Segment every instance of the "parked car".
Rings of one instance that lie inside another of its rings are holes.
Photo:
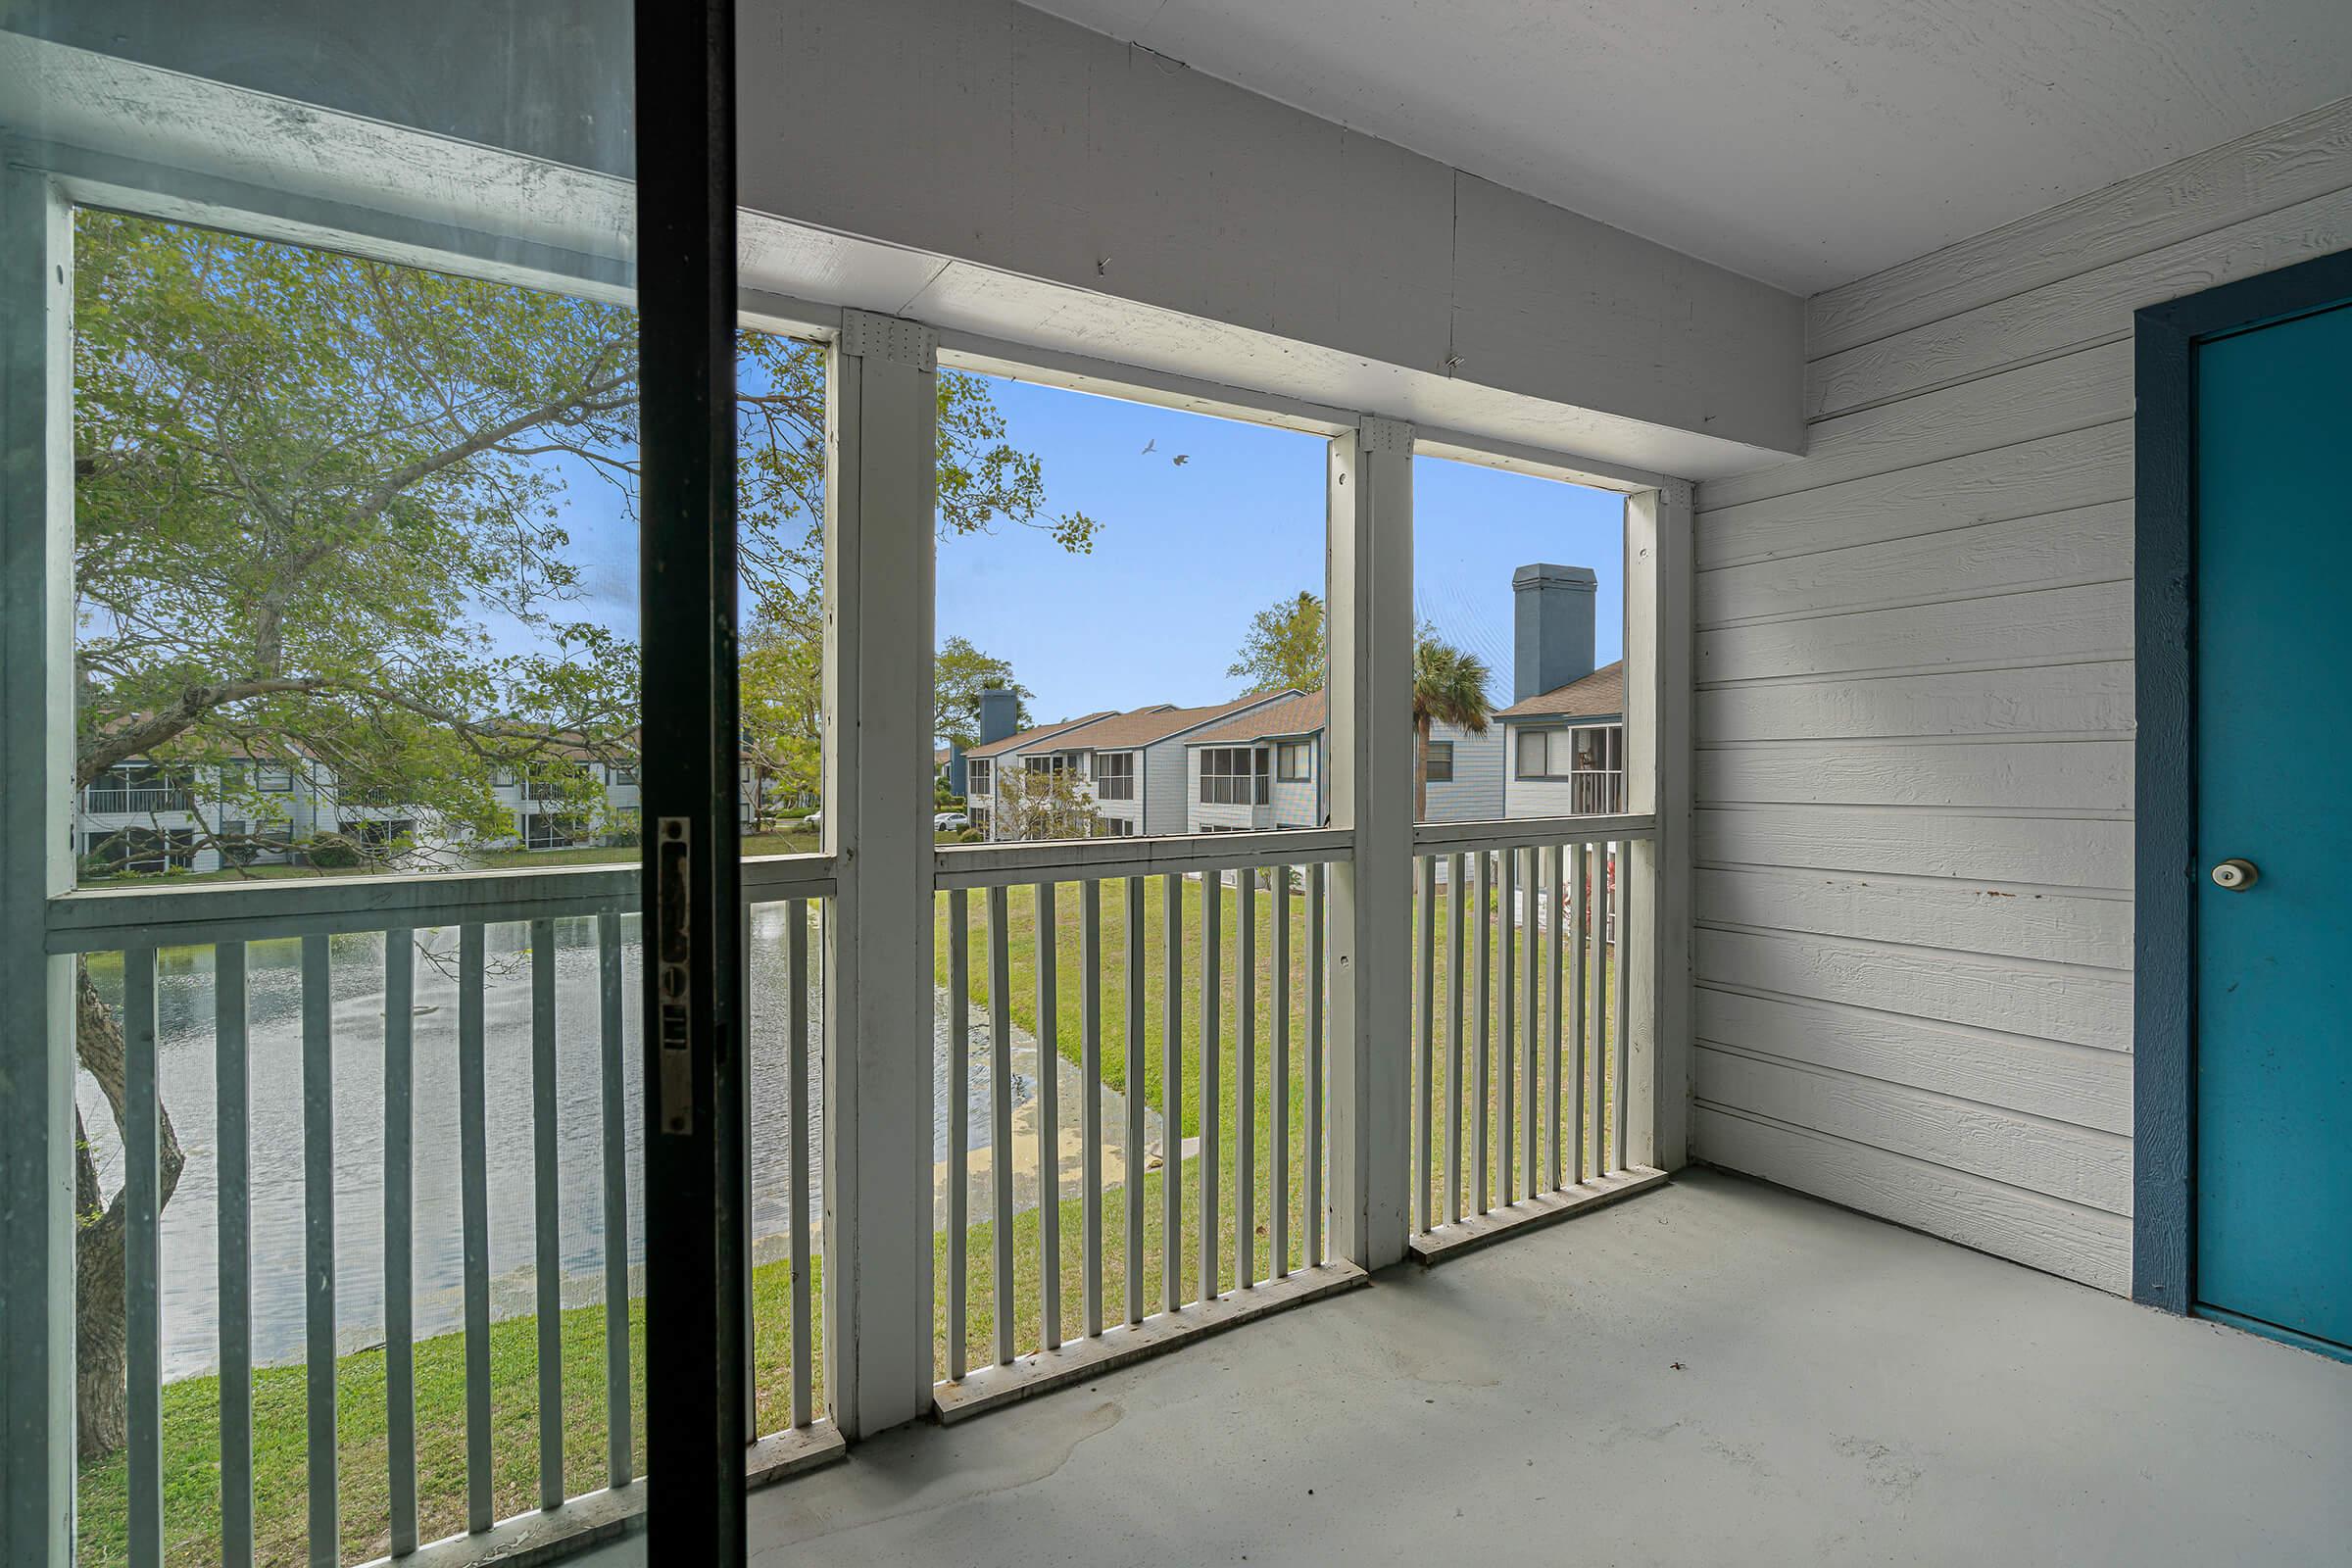
[[[937,813],[934,820],[935,831],[960,831],[970,826],[968,815],[962,811],[951,810]]]

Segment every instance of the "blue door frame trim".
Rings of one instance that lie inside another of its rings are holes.
[[[2194,1155],[2195,856],[2194,518],[2195,346],[2204,341],[2352,301],[2352,252],[2346,250],[2136,312],[2135,369],[2135,874],[2133,1298],[2184,1314],[2194,1299]]]

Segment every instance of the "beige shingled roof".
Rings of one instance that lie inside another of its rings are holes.
[[[1621,660],[1602,667],[1578,680],[1529,698],[1500,710],[1495,716],[1504,720],[1551,717],[1620,717],[1625,711],[1624,666]]]
[[[1320,690],[1294,696],[1243,713],[1236,718],[1189,738],[1187,745],[1236,744],[1271,736],[1306,734],[1323,728],[1327,713],[1327,695]]]
[[[1115,710],[1100,710],[1077,717],[1032,727],[1001,740],[971,749],[965,754],[967,759],[986,759],[1006,753],[1019,751],[1065,732],[1112,715]]]
[[[1145,746],[1271,699],[1268,694],[1261,693],[1228,702],[1192,708],[1160,707],[1140,709],[1101,719],[1058,738],[1054,745],[1076,748],[1120,749]]]

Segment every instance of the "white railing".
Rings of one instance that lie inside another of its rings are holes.
[[[182,812],[191,810],[195,792],[188,786],[158,785],[116,788],[90,787],[84,793],[84,809],[92,814],[162,811]]]
[[[639,880],[634,866],[234,883],[79,892],[51,901],[47,943],[52,954],[121,955],[127,1427],[122,1555],[135,1568],[192,1559],[175,1537],[209,1522],[164,1519],[166,1394],[165,1291],[187,1283],[165,1273],[165,1216],[188,1212],[163,1195],[159,955],[177,949],[212,960],[211,1062],[172,1072],[182,1084],[211,1079],[211,1104],[177,1107],[181,1129],[211,1124],[216,1175],[214,1226],[220,1561],[241,1566],[302,1550],[314,1564],[349,1559],[357,1543],[383,1538],[396,1561],[435,1534],[493,1535],[520,1527],[539,1542],[565,1531],[519,1515],[611,1495],[576,1519],[583,1535],[635,1508],[628,1167],[637,1129],[637,1020],[624,1004]],[[755,1318],[751,1340],[788,1342],[790,1397],[779,1427],[763,1438],[756,1399],[746,1464],[756,1480],[776,1477],[838,1438],[821,1429],[813,1357],[811,1156],[810,914],[834,890],[828,856],[747,859],[742,872],[747,931],[756,906],[780,904],[787,1098],[784,1125],[753,1132],[785,1140],[789,1271],[780,1336]],[[420,1493],[417,1377],[419,1111],[418,1028],[418,954],[454,993],[457,1301],[449,1332],[463,1338],[463,1486]],[[354,1206],[355,1163],[365,1172],[380,1106],[381,1246],[385,1513],[347,1522],[338,1512],[338,1370],[356,1326],[340,1308],[338,1198]],[[492,1120],[528,1126],[529,1168],[494,1189],[502,1200],[528,1189],[537,1464],[525,1487],[494,1453]],[[603,1462],[566,1465],[565,1335],[565,1232],[564,1147],[560,1107],[595,1105],[598,1212],[588,1239],[601,1277]],[[285,1336],[304,1369],[305,1518],[257,1513],[256,1375],[274,1355],[257,1344],[257,1284],[299,1277],[300,1333]],[[335,980],[355,967],[334,939],[380,934],[380,965],[355,983],[381,992],[381,1090],[349,1076],[368,1043],[339,1012]],[[298,1133],[300,1173],[273,1204],[301,1213],[300,1256],[256,1272],[257,1169]],[[278,1024],[256,1017],[250,944],[297,938],[296,1007]],[[285,1075],[254,1072],[257,1046],[281,1035],[300,1088],[295,1124],[255,1141],[255,1109]],[[559,932],[591,921],[594,959],[559,1016]],[[490,929],[518,926],[529,974],[526,1004],[491,958]],[[504,1050],[490,1019],[494,1000],[502,1015],[528,1012],[527,1066]],[[593,1001],[592,1049],[564,1049]],[[754,1032],[772,1026],[754,997]]]
[[[1632,1000],[1636,953],[1636,858],[1629,851],[1655,833],[1648,817],[1425,824],[1417,828],[1412,1139],[1415,1250],[1423,1256],[1602,1198],[1618,1196],[1656,1178],[1633,1158]]]
[[[946,1242],[937,1413],[951,1420],[1249,1315],[1358,1281],[1361,1273],[1325,1255],[1327,867],[1349,855],[1350,834],[1315,832],[961,847],[938,851],[935,883],[944,899],[950,1076],[940,1228]],[[1061,887],[1076,882],[1076,1063],[1064,1060]],[[988,1102],[985,1185],[975,1189],[970,1098],[974,1028],[984,1032]],[[1079,1128],[1073,1159],[1064,1145],[1065,1100],[1075,1098]],[[1116,969],[1105,959],[1105,889],[1115,911]],[[1015,1110],[1022,1056],[1030,1061],[1027,1126]],[[972,894],[982,894],[984,925],[975,975]],[[1025,929],[1031,956],[1017,974],[1011,956]],[[1069,1204],[1080,1232],[1073,1250],[1062,1231]],[[1025,1194],[1017,1171],[1026,1152],[1036,1156]],[[1104,973],[1115,973],[1113,1005],[1104,1006]],[[987,1230],[975,1250],[974,1207]],[[1073,1162],[1076,1194],[1063,1196]]]

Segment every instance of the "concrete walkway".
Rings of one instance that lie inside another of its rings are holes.
[[[2325,1563],[2352,1552],[2352,1368],[2202,1322],[2183,1320],[1736,1177],[1690,1171],[1660,1192],[1426,1272],[1402,1268],[1358,1291],[955,1429],[908,1428],[859,1446],[846,1463],[754,1494],[755,1561],[769,1564],[1373,1564]],[[643,1562],[644,1543],[631,1540],[599,1555],[600,1568]]]
[[[1013,1211],[1018,1214],[1038,1206],[1041,1190],[1042,1070],[1047,1057],[1035,1036],[1016,1025],[1011,1030],[1011,1068],[1018,1089],[1012,1118]],[[1052,1055],[1056,1093],[1057,1190],[1064,1200],[1083,1198],[1084,1168],[1083,1109],[1086,1087],[1081,1068],[1056,1053]],[[1126,1111],[1123,1094],[1105,1085],[1098,1087],[1102,1144],[1102,1174],[1105,1192],[1123,1187],[1126,1155]],[[994,1212],[994,1149],[975,1140],[968,1156],[967,1220],[977,1224]],[[988,1009],[973,1006],[970,1032],[972,1103],[984,1111],[986,1064],[990,1058]],[[1164,1157],[1163,1122],[1157,1110],[1146,1104],[1143,1170],[1158,1170]],[[934,1228],[944,1227],[948,1221],[951,1166],[944,1158],[934,1163]],[[1179,1157],[1197,1153],[1198,1139],[1184,1140]]]

